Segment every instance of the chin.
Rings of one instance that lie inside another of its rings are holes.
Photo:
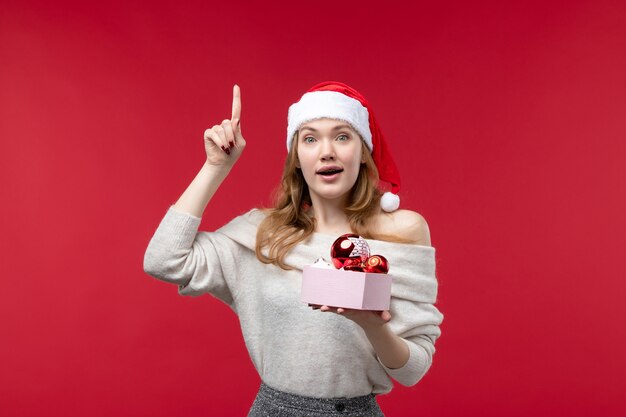
[[[348,194],[348,191],[341,193],[315,193],[315,195],[319,198],[323,200],[335,200],[340,199],[344,197]]]

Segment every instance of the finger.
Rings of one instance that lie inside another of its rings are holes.
[[[331,306],[325,305],[324,304],[321,308],[322,311],[327,311],[334,312],[336,313],[338,309],[339,308]]]
[[[218,134],[212,131],[211,133],[206,136],[205,135],[205,139],[209,141],[214,147],[219,148],[225,153],[226,153],[227,148],[226,148],[222,145],[221,144],[221,139],[220,139]]]
[[[215,125],[214,127],[209,129],[205,130],[204,137],[207,141],[211,142],[214,146],[219,147],[221,146],[220,143],[219,135],[215,132]]]
[[[204,138],[207,140],[211,140],[212,142],[211,136],[213,132],[212,128],[208,129],[206,129],[204,133]]]
[[[236,83],[233,88],[233,92],[232,113],[231,120],[238,119],[240,119],[241,115],[241,95],[239,86]]]
[[[233,131],[233,128],[230,120],[226,119],[222,121],[222,125],[226,139],[227,144],[228,148],[232,148],[235,144],[235,139]]]
[[[381,317],[385,322],[389,322],[387,321],[391,320],[391,315],[389,311],[387,310],[386,310],[382,312]]]
[[[240,121],[240,119],[236,118],[232,120],[233,128],[234,126],[233,131],[236,139],[243,139],[242,135],[242,131]]]
[[[223,127],[219,125],[216,125],[214,129],[219,143],[215,143],[219,146],[220,146],[225,153],[230,154],[229,146],[227,141],[226,138]]]

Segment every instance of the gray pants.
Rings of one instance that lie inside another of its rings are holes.
[[[249,412],[248,417],[311,417],[315,416],[334,417],[385,417],[375,399],[375,394],[349,398],[316,398],[297,395],[280,391],[261,383],[257,396]]]

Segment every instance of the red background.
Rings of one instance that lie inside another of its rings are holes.
[[[201,229],[213,230],[235,216],[265,201],[278,180],[284,158],[287,108],[315,83],[334,79],[353,85],[370,100],[402,174],[402,205],[426,217],[437,252],[441,310],[445,317],[432,368],[423,380],[411,389],[400,386],[378,400],[388,416],[549,416],[626,415],[622,377],[626,375],[625,296],[626,30],[626,7],[622,1],[450,2],[383,3],[345,2],[286,3],[134,2],[0,2],[0,204],[2,291],[0,297],[0,411],[10,416],[161,416],[246,415],[260,382],[248,356],[235,315],[213,297],[179,297],[175,288],[143,273],[144,249],[170,204],[175,202],[199,170],[204,160],[203,131],[229,117],[234,82],[242,91],[242,129],[249,146],[205,212]]]

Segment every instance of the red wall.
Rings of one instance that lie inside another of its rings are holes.
[[[0,204],[2,290],[0,294],[0,409],[3,415],[20,416],[242,416],[248,411],[259,384],[233,313],[212,296],[179,297],[175,287],[145,275],[142,265],[145,247],[169,205],[175,202],[203,164],[202,131],[230,116],[232,85],[238,82],[242,92],[242,128],[249,147],[206,211],[201,229],[212,230],[236,215],[264,202],[278,180],[284,156],[287,107],[314,83],[331,79],[346,82],[363,92],[373,107],[403,175],[402,205],[425,215],[437,250],[440,303],[445,318],[432,369],[420,383],[410,388],[399,386],[379,400],[388,416],[601,416],[626,415],[623,393],[624,358],[626,193],[624,167],[626,160],[626,7],[622,1],[436,2],[367,4],[363,2],[270,3],[246,4],[196,2],[62,2],[3,1],[0,7]]]

